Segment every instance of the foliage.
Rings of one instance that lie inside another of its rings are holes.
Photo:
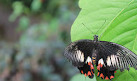
[[[85,75],[78,74],[74,76],[70,81],[96,81],[96,78],[95,77],[92,79],[89,78],[84,76]]]
[[[110,1],[102,0],[80,0],[79,3],[80,8],[81,6],[81,11],[74,23],[71,29],[71,37],[72,41],[74,41],[82,39],[93,39],[93,35],[96,34],[100,36],[101,37],[100,40],[105,41],[109,41],[117,43],[122,45],[128,48],[137,54],[137,21],[136,23],[137,17],[137,0],[108,0]],[[130,69],[129,73],[128,71],[121,72],[119,71],[117,72],[113,81],[135,81],[137,78],[137,74],[136,76],[137,71],[135,69],[131,68]],[[101,80],[100,77],[96,79],[98,80],[96,81],[104,81],[106,80]],[[75,79],[75,81],[78,81],[78,79]],[[84,25],[81,24],[83,23]],[[97,75],[97,70],[96,73]],[[81,77],[80,75],[79,77]],[[88,30],[89,29],[91,30]]]
[[[6,0],[2,0],[0,1],[1,3],[0,4],[4,4],[4,6],[8,6],[8,8],[12,7],[12,14],[10,14],[9,19],[10,23],[14,23],[18,20],[17,24],[16,31],[17,32],[21,33],[20,37],[14,43],[8,42],[7,41],[9,40],[0,40],[0,56],[1,54],[0,61],[0,81],[69,81],[70,77],[72,77],[78,70],[75,68],[71,66],[69,62],[66,62],[66,60],[63,55],[64,48],[66,45],[66,43],[70,42],[69,34],[70,26],[73,21],[76,17],[77,11],[78,13],[78,8],[77,8],[72,5],[78,5],[76,4],[77,0],[70,1],[72,0],[68,1],[60,0],[62,1],[52,0],[12,0],[10,1]],[[8,20],[6,24],[9,24]]]

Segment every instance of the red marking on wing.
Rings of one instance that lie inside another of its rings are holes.
[[[84,76],[85,74],[85,78],[87,76],[85,72]]]
[[[107,75],[105,79],[106,80],[108,80],[109,79]]]
[[[103,66],[101,63],[100,65],[101,69]]]
[[[97,65],[100,66],[102,69],[103,65],[101,63]]]
[[[91,73],[94,74],[93,69],[94,71],[94,67],[91,63],[90,67],[91,69]]]
[[[101,68],[104,66],[101,64],[102,63],[98,64],[97,68],[100,72],[100,68]]]
[[[95,66],[91,65],[90,64],[91,70],[95,68],[93,67]]]
[[[83,74],[84,74],[82,69],[81,72]]]
[[[98,72],[97,76],[99,76],[100,73]]]
[[[100,72],[100,66],[97,66],[97,68]]]
[[[91,76],[91,72],[89,70],[87,75],[90,76]]]
[[[102,72],[100,75],[100,77],[104,79],[104,76]]]
[[[88,65],[92,65],[92,63],[90,62],[88,62]]]
[[[115,77],[111,75],[110,78],[111,79]]]

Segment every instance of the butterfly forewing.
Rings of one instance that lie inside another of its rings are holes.
[[[107,67],[110,67],[110,70],[116,69],[120,69],[122,72],[125,68],[126,69],[128,70],[130,65],[130,67],[135,67],[133,68],[137,69],[137,55],[128,49],[123,46],[119,45],[115,43],[103,41],[101,41],[99,42],[99,46],[98,48],[100,52],[99,52],[100,54],[98,55],[102,55],[103,58],[107,58],[103,60],[106,61]]]
[[[86,60],[88,56],[92,56],[93,46],[94,48],[93,44],[94,45],[92,40],[81,40],[79,41],[73,42],[67,47],[66,47],[64,55],[66,56],[64,57],[67,57],[71,62],[72,60],[73,65],[76,66],[80,67],[84,65],[84,63]]]
[[[94,43],[92,40],[79,40],[81,41],[77,41],[72,43],[67,47],[66,47],[64,55],[69,59],[67,60],[70,60],[74,66],[77,66],[81,73],[81,74],[85,74],[83,75],[90,77],[88,78],[93,78],[94,74],[94,66],[92,60],[92,54],[95,55],[93,52],[94,52],[94,46],[95,48]]]

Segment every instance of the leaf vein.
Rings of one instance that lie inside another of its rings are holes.
[[[112,20],[104,30],[102,33],[103,36],[104,33],[109,27],[112,23],[122,12],[123,11],[133,2],[135,1],[133,0],[131,1],[130,1],[128,5],[119,12],[114,18],[113,20],[112,18]]]

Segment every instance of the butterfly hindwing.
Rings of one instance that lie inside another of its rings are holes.
[[[103,41],[99,41],[98,43],[97,50],[98,51],[97,55],[96,64],[98,71],[98,76],[99,76],[103,79],[112,79],[114,78],[114,74],[118,68],[119,69],[121,70],[119,71],[123,71],[125,69],[129,70],[129,66],[131,67],[135,67],[133,68],[137,69],[137,64],[136,59],[137,61],[137,55],[132,52],[128,49],[122,46],[115,43]]]
[[[107,80],[110,79],[110,80],[114,78],[114,73],[117,71],[111,71],[104,66],[103,65],[100,69],[99,71],[98,69],[98,73],[97,76],[102,78],[103,79]]]
[[[97,76],[102,78],[103,79],[107,80],[110,79],[110,80],[114,78],[114,74],[115,70],[111,71],[109,71],[111,70],[107,68],[104,62],[104,59],[102,58],[98,60],[100,61],[96,62],[98,63],[97,66],[98,73]]]
[[[80,73],[85,75],[85,77],[88,76],[89,78],[93,78],[94,76],[94,67],[92,63],[93,62],[89,62],[85,64],[84,63],[83,67],[78,67],[78,68],[80,72]]]

